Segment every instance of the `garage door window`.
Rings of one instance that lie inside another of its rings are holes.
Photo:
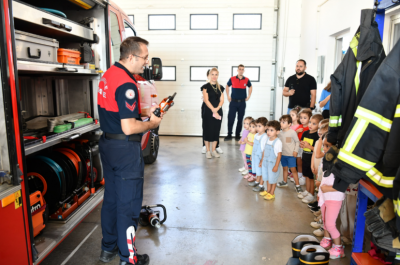
[[[191,66],[190,69],[190,81],[200,81],[202,82],[207,81],[207,70],[214,68],[219,68],[216,66]]]
[[[163,66],[162,69],[163,73],[163,77],[162,77],[161,81],[176,81],[176,66]]]
[[[251,82],[260,82],[260,67],[258,66],[245,66],[245,69],[244,76],[249,78]],[[232,69],[232,76],[236,76],[238,67],[237,66],[233,66]]]
[[[112,63],[116,61],[119,61],[120,57],[120,49],[121,39],[119,27],[118,23],[118,19],[116,14],[112,12],[110,12],[111,28],[111,44],[112,48],[111,51],[111,55]]]
[[[233,29],[236,30],[261,30],[261,26],[262,16],[261,14],[234,14],[233,17]]]
[[[176,19],[175,15],[149,15],[148,18],[148,29],[151,30],[176,30]]]
[[[190,17],[190,29],[193,30],[218,30],[218,15],[216,14],[191,14]]]

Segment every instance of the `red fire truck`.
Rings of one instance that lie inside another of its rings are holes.
[[[103,73],[119,58],[119,44],[127,37],[136,35],[135,27],[124,12],[112,2],[107,0],[2,0],[0,8],[0,77],[2,88],[0,95],[0,209],[1,238],[0,243],[0,264],[38,264],[103,200],[104,182],[97,142],[101,134],[97,109],[97,89]],[[153,81],[162,79],[162,66],[160,58],[153,58],[151,64],[141,76],[136,76],[139,86],[143,119],[147,117],[151,105],[157,102],[157,92]],[[146,163],[151,164],[157,159],[159,143],[157,129],[143,134],[142,147]]]

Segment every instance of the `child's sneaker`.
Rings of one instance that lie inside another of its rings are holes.
[[[315,223],[316,222],[317,222],[321,219],[322,221],[322,215],[320,215],[314,218]]]
[[[320,244],[320,246],[328,250],[329,249],[332,247],[332,239],[324,237],[321,241]]]
[[[258,194],[261,196],[265,196],[269,193],[265,190],[261,192]]]
[[[313,232],[314,235],[320,237],[324,236],[324,229],[325,228],[321,227],[320,228],[314,231]]]
[[[316,202],[309,203],[308,206],[310,208],[317,207],[318,205],[318,201],[314,201]]]
[[[254,181],[255,182],[251,182],[247,185],[254,187],[259,185],[259,183]]]
[[[282,181],[278,183],[277,182],[277,187],[287,187],[288,185],[288,183],[283,181]]]
[[[252,190],[256,192],[264,191],[264,186],[257,185],[259,186],[254,187]]]
[[[313,212],[314,216],[320,216],[321,214],[321,210],[316,211],[318,212]]]
[[[344,258],[345,256],[344,251],[344,247],[343,245],[339,246],[333,244],[333,246],[330,250],[329,248],[330,258],[331,259],[335,259]]]
[[[275,199],[275,195],[272,195],[268,193],[265,197],[264,195],[264,199],[267,200],[274,200]]]
[[[243,177],[244,179],[248,179],[252,176],[249,174],[245,175]]]
[[[310,208],[310,211],[314,213],[319,211],[320,209],[320,207],[318,206],[316,207]]]
[[[298,195],[298,198],[303,199],[304,198],[309,194],[307,190],[306,190],[302,192],[301,191]]]
[[[246,170],[243,166],[242,168],[238,169],[240,173],[241,172],[242,172]]]
[[[303,203],[307,203],[307,204],[315,201],[316,199],[314,195],[310,194],[309,194],[304,198],[302,200]]]
[[[250,172],[247,170],[245,170],[241,172],[242,175],[246,175]]]
[[[296,186],[295,184],[295,189],[298,194],[303,192],[302,188],[300,187],[302,186]]]
[[[323,224],[322,219],[320,219],[320,220],[316,222],[312,222],[310,223],[311,227],[316,228],[320,228]]]
[[[256,179],[253,175],[252,176],[248,178],[248,182],[254,182]]]
[[[289,177],[290,181],[294,183],[295,181],[293,177]]]

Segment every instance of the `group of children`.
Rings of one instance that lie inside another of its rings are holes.
[[[344,248],[341,242],[340,234],[336,227],[336,222],[345,194],[333,188],[334,178],[333,174],[324,175],[322,164],[323,155],[336,143],[329,143],[327,136],[330,121],[319,114],[312,115],[312,111],[307,108],[296,107],[291,110],[289,115],[284,115],[277,121],[269,121],[264,116],[255,120],[251,117],[246,117],[244,121],[244,129],[242,133],[242,137],[239,142],[244,162],[244,166],[239,170],[252,188],[268,201],[275,200],[275,187],[288,187],[288,177],[294,183],[298,198],[302,199],[302,202],[306,203],[315,216],[311,226],[318,229],[313,233],[318,236],[323,236],[321,246],[329,250],[331,259],[344,257]],[[277,182],[282,169],[283,181]],[[315,187],[318,187],[318,195],[315,195]],[[306,189],[301,188],[305,183]]]

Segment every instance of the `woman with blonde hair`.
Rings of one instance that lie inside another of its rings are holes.
[[[206,106],[203,110],[203,135],[205,144],[207,151],[205,156],[211,160],[212,156],[219,158],[220,156],[216,150],[217,142],[219,139],[223,113],[222,108],[224,101],[224,93],[225,88],[218,83],[219,72],[217,68],[211,68],[209,75],[209,82],[202,86],[203,99]]]

